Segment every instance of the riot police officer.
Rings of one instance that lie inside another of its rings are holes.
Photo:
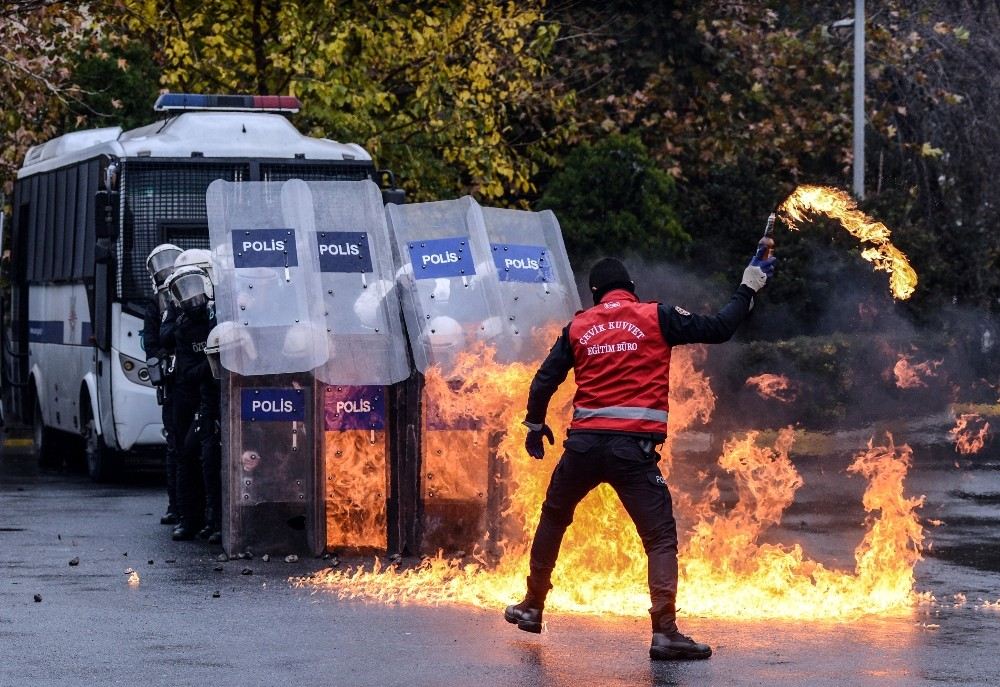
[[[682,308],[638,301],[635,287],[623,263],[607,257],[594,265],[589,278],[595,306],[577,314],[563,331],[531,382],[525,424],[528,428],[525,444],[527,453],[538,460],[544,456],[543,437],[554,443],[553,434],[544,421],[549,400],[573,368],[577,387],[572,420],[560,462],[551,477],[530,553],[530,569],[524,601],[506,608],[505,619],[528,632],[541,632],[544,605],[561,542],[578,503],[600,483],[610,483],[633,520],[647,554],[653,636],[649,652],[651,659],[703,659],[711,656],[711,648],[680,633],[676,625],[677,537],[669,490],[657,466],[657,448],[667,434],[670,348],[690,343],[719,343],[728,340],[752,308],[755,293],[764,286],[773,270],[774,258],[754,259],[744,272],[742,283],[724,308],[714,316],[693,315]]]
[[[153,249],[145,261],[153,285],[154,296],[148,303],[144,314],[143,343],[150,380],[156,388],[158,402],[162,408],[161,414],[166,444],[165,462],[168,502],[167,511],[161,519],[161,524],[175,525],[179,523],[179,512],[176,490],[177,458],[173,414],[174,389],[172,372],[174,353],[174,348],[172,331],[177,312],[165,286],[167,278],[173,273],[175,261],[182,251],[178,246],[171,244],[162,244]]]
[[[213,377],[205,352],[206,340],[215,323],[212,286],[206,270],[194,265],[186,265],[176,269],[167,283],[171,295],[178,304],[180,312],[176,319],[174,334],[176,356],[174,422],[177,435],[178,466],[177,483],[180,523],[173,533],[173,540],[189,540],[195,538],[203,526],[212,526],[211,517],[206,519],[203,507],[218,515],[218,505],[215,494],[206,492],[202,457],[204,444],[218,417],[218,393],[212,396]]]

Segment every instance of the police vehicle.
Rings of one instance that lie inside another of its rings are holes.
[[[163,94],[153,107],[163,119],[129,132],[113,127],[69,133],[29,149],[14,185],[8,305],[0,348],[4,407],[9,419],[19,419],[33,427],[34,449],[41,461],[59,460],[82,445],[90,476],[101,481],[113,475],[123,458],[144,456],[164,445],[160,412],[145,364],[142,335],[144,305],[154,295],[143,261],[156,245],[170,242],[182,248],[207,248],[206,189],[214,180],[280,182],[293,178],[308,180],[382,180],[368,153],[358,145],[304,136],[285,118],[301,105],[293,96],[262,96]]]

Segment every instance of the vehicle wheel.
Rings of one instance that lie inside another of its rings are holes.
[[[116,457],[112,449],[106,446],[102,436],[96,430],[97,425],[89,404],[84,406],[82,430],[84,445],[84,451],[88,473],[91,479],[98,482],[109,481],[114,475],[116,471]]]
[[[32,419],[32,438],[33,450],[41,467],[48,468],[58,467],[61,463],[61,458],[58,443],[58,435],[55,430],[45,427],[39,402],[36,397]]]

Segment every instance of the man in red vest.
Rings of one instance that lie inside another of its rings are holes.
[[[564,330],[532,380],[524,423],[529,429],[525,443],[526,451],[537,460],[544,456],[543,437],[554,443],[553,433],[544,421],[549,400],[572,368],[575,372],[576,390],[573,415],[561,459],[551,478],[530,553],[530,569],[524,601],[506,608],[505,619],[528,632],[541,632],[543,610],[563,534],[571,523],[576,505],[593,489],[605,481],[611,485],[634,522],[647,554],[653,636],[649,655],[653,659],[699,659],[711,657],[711,648],[680,633],[676,625],[677,535],[669,490],[656,464],[659,459],[656,449],[666,438],[668,423],[669,360],[672,346],[696,343],[719,343],[727,341],[752,309],[754,296],[773,272],[774,257],[762,261],[755,258],[744,272],[742,283],[724,308],[714,316],[693,315],[681,308],[637,300],[633,281],[621,261],[606,257],[595,264],[588,279],[595,306],[577,314]]]

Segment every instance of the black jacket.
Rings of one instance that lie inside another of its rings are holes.
[[[183,386],[193,393],[197,391],[206,379],[214,379],[204,351],[208,335],[216,323],[214,316],[210,315],[205,308],[194,314],[181,311],[176,318],[173,333],[176,359],[175,370],[176,383]]]
[[[144,312],[143,345],[147,358],[155,356],[162,359],[174,351],[173,333],[174,323],[179,310],[171,302],[164,311],[160,309],[158,299],[154,298],[148,301]]]

